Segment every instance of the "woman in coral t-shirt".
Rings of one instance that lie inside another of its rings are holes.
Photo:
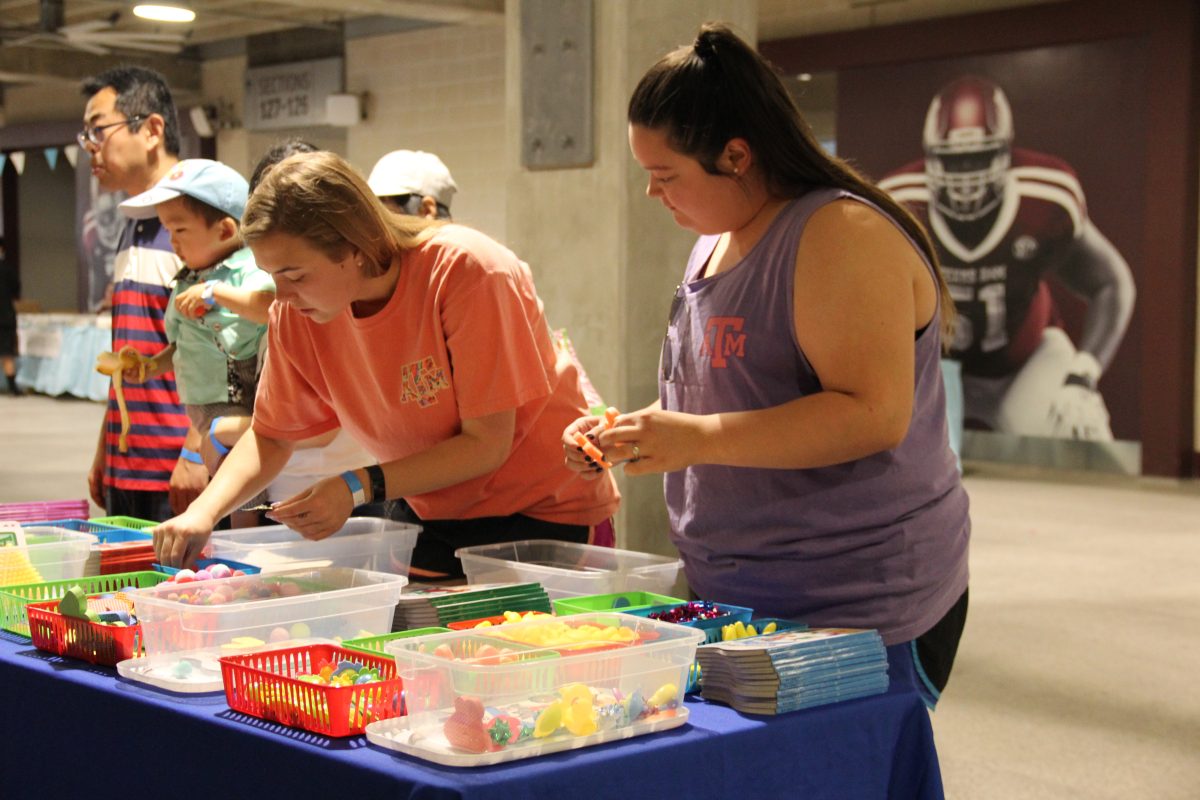
[[[564,465],[559,433],[586,409],[577,369],[568,354],[554,344],[528,267],[507,249],[474,229],[390,214],[354,169],[335,154],[320,152],[292,156],[270,171],[249,199],[242,229],[260,267],[274,276],[278,301],[271,308],[268,355],[260,382],[251,434],[239,440],[204,493],[181,515],[155,528],[156,553],[165,564],[185,563],[197,556],[217,520],[269,484],[287,460],[294,443],[342,426],[380,462],[325,479],[274,507],[269,516],[314,540],[336,533],[359,503],[398,500],[399,516],[424,526],[413,556],[412,577],[440,578],[461,576],[455,547],[536,537],[612,544],[611,521],[620,499],[610,475],[598,481],[584,481]]]

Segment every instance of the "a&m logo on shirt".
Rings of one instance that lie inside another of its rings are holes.
[[[711,359],[712,368],[726,368],[729,358],[743,358],[745,354],[745,346],[746,334],[742,333],[744,317],[711,317],[707,322],[705,338],[701,347],[701,354]]]
[[[443,369],[437,366],[432,356],[419,361],[404,365],[401,369],[403,390],[401,402],[416,402],[422,408],[435,404],[437,400],[436,393],[450,388]]]

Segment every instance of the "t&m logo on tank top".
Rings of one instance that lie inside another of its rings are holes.
[[[437,400],[437,392],[450,388],[443,369],[438,367],[432,356],[404,365],[401,369],[403,391],[401,399],[402,403],[415,402],[422,408],[435,404]]]
[[[713,368],[726,368],[729,358],[743,358],[745,354],[745,345],[746,335],[742,332],[745,317],[718,316],[710,318],[706,324],[704,340],[701,347],[701,355],[709,358]]]

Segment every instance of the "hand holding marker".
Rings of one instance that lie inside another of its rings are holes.
[[[605,469],[609,469],[614,465],[605,459],[603,452],[592,442],[580,432],[575,432],[574,437],[577,444],[587,456],[594,460],[597,464]],[[608,407],[605,412],[604,430],[611,429],[615,424],[619,411],[613,407]]]

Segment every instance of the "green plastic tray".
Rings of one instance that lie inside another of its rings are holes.
[[[384,647],[387,641],[424,635],[450,632],[451,629],[443,627],[427,627],[421,628],[342,641],[342,647],[372,654],[381,654],[385,652]]]
[[[167,580],[169,576],[155,571],[140,571],[134,572],[84,577],[37,583],[8,585],[0,588],[0,628],[24,636],[30,636],[25,607],[28,603],[61,599],[72,586],[79,586],[86,594],[98,594],[117,591],[128,586],[143,588],[156,585]]]
[[[88,522],[111,525],[139,531],[156,526],[161,523],[125,516],[107,516],[109,517],[90,518]]]
[[[668,605],[675,606],[683,604],[685,600],[663,595],[641,591],[633,591],[618,593],[569,597],[553,600],[554,613],[559,616],[605,611],[628,612],[653,606]]]

